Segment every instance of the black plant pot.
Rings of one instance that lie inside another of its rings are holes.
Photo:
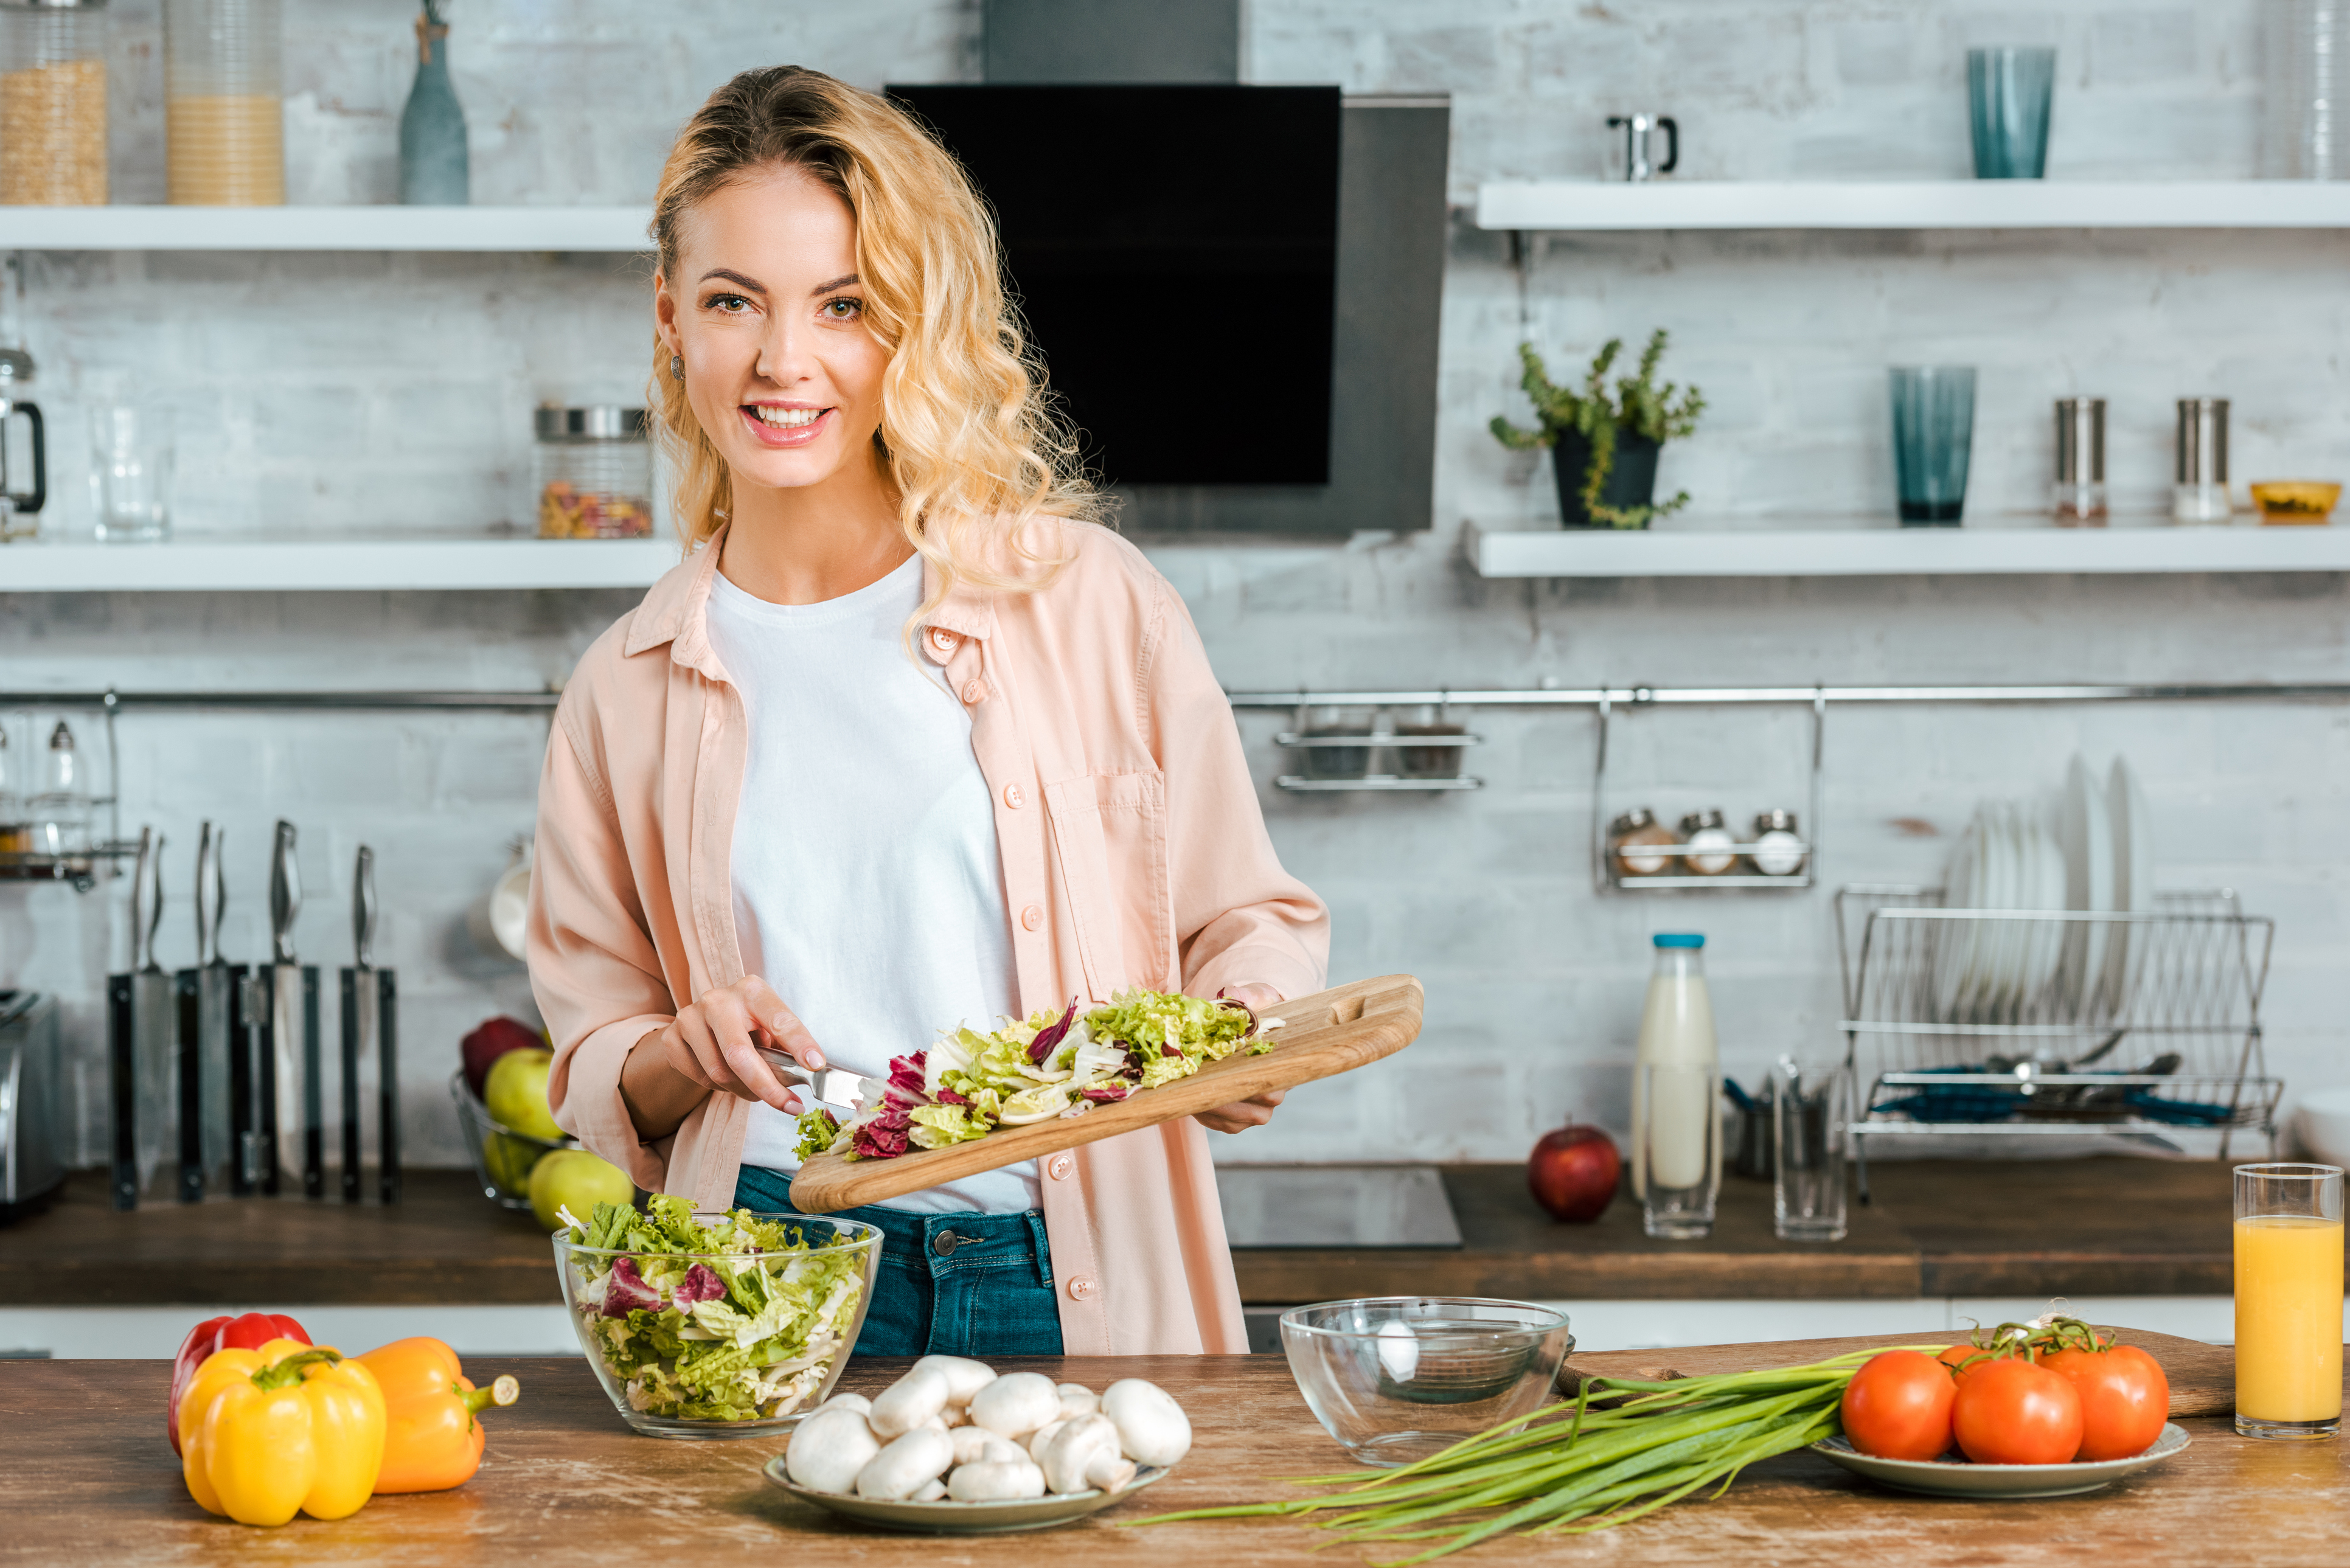
[[[1603,504],[1622,509],[1652,504],[1660,441],[1617,430],[1611,469],[1599,494]],[[1613,525],[1592,519],[1584,504],[1583,493],[1592,453],[1590,441],[1579,431],[1571,430],[1558,431],[1553,451],[1563,525],[1567,528],[1606,528]]]

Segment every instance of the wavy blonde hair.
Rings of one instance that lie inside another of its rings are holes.
[[[889,352],[876,441],[899,496],[899,523],[911,545],[936,566],[941,582],[917,622],[959,585],[1022,592],[1047,582],[1069,559],[1021,524],[1035,517],[1100,522],[1104,503],[1080,467],[1074,437],[1045,392],[1045,379],[1003,286],[1000,248],[992,220],[963,169],[918,122],[885,99],[804,67],[781,66],[743,72],[715,91],[681,132],[659,180],[651,231],[664,279],[675,283],[681,222],[695,205],[731,183],[778,167],[801,170],[837,193],[853,213],[866,326]],[[657,337],[649,400],[675,474],[672,505],[688,549],[709,538],[733,509],[733,475],[669,369],[670,350]]]

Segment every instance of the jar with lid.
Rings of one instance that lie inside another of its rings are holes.
[[[29,847],[36,854],[51,856],[84,854],[89,847],[90,799],[73,734],[68,723],[60,719],[51,734],[43,773],[41,792],[30,801]]]
[[[8,727],[0,722],[0,856],[19,855],[28,852],[31,846],[30,826],[26,818],[26,803],[23,796],[23,781],[11,752]]]
[[[536,410],[535,483],[537,494],[537,533],[541,538],[639,538],[650,536],[653,524],[650,456],[645,410],[613,406],[565,407],[546,404]]]
[[[103,205],[109,202],[106,0],[0,0],[0,204]]]
[[[2052,486],[2053,510],[2058,526],[2106,526],[2107,519],[2107,496],[2105,471],[2106,399],[2076,397],[2055,400],[2056,472]]]
[[[1809,853],[1800,836],[1794,813],[1775,809],[1759,814],[1755,819],[1750,860],[1752,869],[1761,876],[1793,877],[1804,871]]]
[[[1727,874],[1737,866],[1736,840],[1727,829],[1723,812],[1716,807],[1686,815],[1680,821],[1681,841],[1688,851],[1682,857],[1683,865],[1690,874],[1711,876]]]
[[[281,0],[165,0],[167,194],[172,204],[275,205],[285,202],[284,177]]]
[[[1678,841],[1672,831],[1659,821],[1648,808],[1642,807],[1625,812],[1610,824],[1607,837],[1607,857],[1610,867],[1617,878],[1658,876],[1672,868],[1675,857],[1650,846],[1675,845]]]

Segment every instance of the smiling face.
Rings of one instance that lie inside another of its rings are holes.
[[[858,272],[855,216],[837,195],[800,170],[784,168],[730,183],[694,206],[681,225],[674,272],[656,278],[656,321],[671,353],[682,358],[687,400],[733,475],[738,505],[754,503],[749,491],[877,483],[881,467],[872,439],[881,421],[881,383],[890,353],[867,328]]]

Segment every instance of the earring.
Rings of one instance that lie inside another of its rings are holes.
[[[683,378],[683,364],[681,356],[672,354],[670,363],[670,370],[673,379],[681,381]]]

